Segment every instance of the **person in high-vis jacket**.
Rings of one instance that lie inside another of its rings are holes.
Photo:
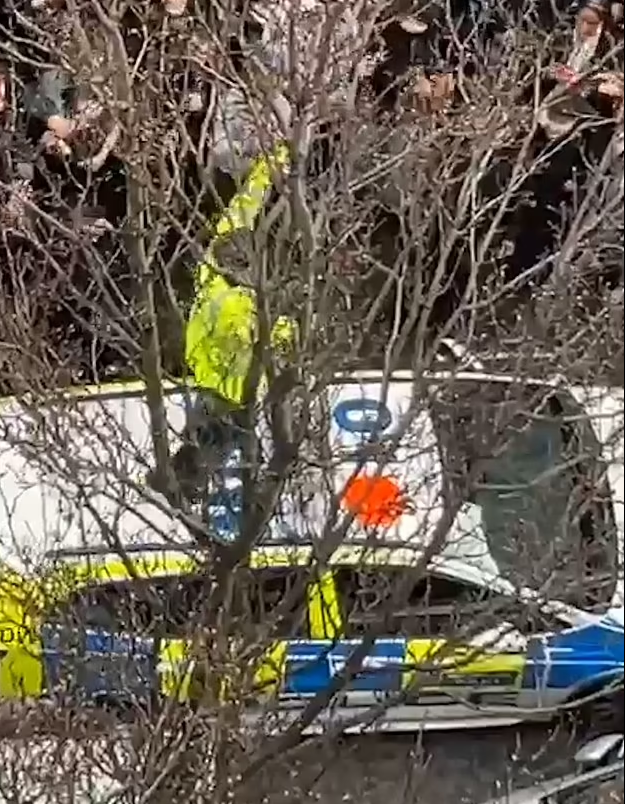
[[[280,145],[270,154],[259,157],[255,162],[240,192],[234,197],[216,225],[211,244],[195,271],[195,294],[185,333],[185,361],[197,390],[196,402],[190,416],[185,443],[174,458],[174,469],[178,477],[183,495],[196,503],[201,498],[210,469],[223,463],[244,432],[248,406],[255,403],[257,399],[247,399],[248,376],[252,367],[255,346],[258,336],[256,294],[251,284],[242,283],[235,269],[218,263],[216,255],[220,246],[239,231],[252,230],[272,187],[274,172],[288,169],[288,147]],[[297,328],[293,320],[281,316],[274,324],[271,334],[272,347],[287,352],[293,346]]]

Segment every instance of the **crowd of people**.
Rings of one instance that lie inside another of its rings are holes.
[[[283,0],[249,3],[226,11],[221,4],[173,0],[110,5],[68,0],[7,0],[0,17],[0,265],[4,298],[16,298],[30,282],[44,288],[35,320],[46,320],[47,334],[66,344],[86,338],[79,331],[91,314],[85,311],[68,324],[67,295],[58,285],[70,280],[81,298],[88,295],[80,265],[87,245],[123,267],[128,248],[128,169],[136,169],[137,148],[158,146],[169,155],[190,203],[184,212],[172,207],[170,216],[179,218],[162,236],[157,251],[160,266],[172,265],[172,257],[193,250],[207,220],[230,198],[255,157],[294,130],[308,86],[317,93],[318,130],[327,133],[335,107],[368,102],[381,124],[405,115],[438,116],[459,111],[467,100],[462,81],[500,68],[510,50],[516,48],[531,66],[539,56],[518,43],[536,29],[549,34],[552,53],[537,82],[530,69],[517,101],[532,106],[538,88],[536,149],[557,141],[569,144],[550,160],[549,178],[540,175],[526,188],[534,199],[514,212],[515,243],[511,270],[516,276],[555,247],[552,223],[588,172],[590,163],[608,158],[623,203],[623,4],[609,0],[584,0],[576,8],[552,2],[502,5],[456,0],[446,3],[389,3],[372,24],[365,24],[368,2],[323,3],[319,0]],[[47,259],[62,260],[66,276],[48,280],[42,266]],[[136,122],[124,104],[125,92],[140,105],[134,136],[128,131]],[[119,267],[114,282],[132,286],[132,274]],[[326,63],[319,77],[311,67],[322,50]],[[610,267],[610,283],[622,284],[622,269]],[[53,250],[61,241],[73,244],[61,259]],[[81,363],[84,379],[94,378],[90,359]],[[147,164],[146,184],[160,180]],[[173,121],[174,113],[185,121],[185,135]],[[102,354],[98,365],[118,360]],[[213,177],[208,191],[205,179],[208,169]]]

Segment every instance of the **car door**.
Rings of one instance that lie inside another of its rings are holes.
[[[126,706],[133,703],[151,701],[157,687],[156,658],[158,654],[153,630],[154,620],[134,581],[124,581],[85,586],[58,603],[48,614],[42,627],[45,685],[46,694],[60,700],[104,702]]]
[[[237,582],[237,594],[240,600],[238,633],[241,640],[249,646],[258,645],[262,652],[255,663],[254,699],[278,695],[283,701],[297,699],[307,694],[301,676],[301,657],[313,654],[318,643],[334,633],[333,613],[333,576],[327,572],[318,577],[313,568],[301,566],[266,566],[239,570]],[[319,692],[324,682],[316,676],[313,680],[315,690]]]
[[[196,652],[190,665],[188,639],[169,639],[165,652],[164,641],[160,640],[161,691],[182,698],[201,696],[208,682],[207,670],[218,687],[217,695],[226,696],[232,683],[251,707],[264,699],[277,697],[284,703],[292,703],[322,691],[327,687],[329,677],[323,660],[317,661],[327,650],[341,628],[337,600],[334,574],[331,570],[317,571],[314,567],[287,561],[272,563],[271,558],[260,551],[251,566],[237,568],[233,577],[232,594],[224,608],[225,617],[218,627],[227,629],[230,660],[225,657],[229,670],[225,667],[215,675],[207,664],[209,657]],[[205,595],[198,594],[189,611],[196,613]],[[190,613],[186,619],[187,625],[192,624],[193,618]],[[210,612],[205,612],[204,623],[210,619]]]
[[[188,574],[91,585],[75,592],[50,612],[43,630],[48,691],[75,699],[147,699],[158,693],[182,701],[202,697],[208,684],[217,685],[217,695],[225,695],[232,680],[225,656],[218,659],[224,666],[213,672],[212,659],[195,639],[205,626],[213,622],[213,615],[207,608],[211,601],[206,576]],[[234,593],[227,606],[228,618],[222,625],[228,629],[232,670],[252,668],[253,678],[238,678],[252,703],[265,696],[300,697],[296,675],[301,646],[314,645],[335,634],[337,614],[333,572],[316,573],[314,569],[293,565],[239,568],[234,576]],[[325,688],[322,681],[315,686],[315,692]]]
[[[585,689],[596,690],[598,686],[608,686],[611,681],[618,682],[623,676],[624,630],[620,627],[598,619],[572,627],[553,629],[543,635],[530,640],[528,648],[528,667],[526,675],[525,688],[536,692],[539,704],[554,705],[565,699],[582,696]]]
[[[517,650],[498,650],[473,644],[474,638],[502,625],[496,603],[485,591],[468,583],[432,573],[421,574],[409,567],[384,566],[359,568],[345,566],[336,569],[336,583],[343,619],[343,639],[324,645],[323,661],[317,656],[316,671],[320,675],[323,663],[327,682],[341,670],[367,634],[377,635],[358,664],[357,671],[344,688],[343,702],[348,705],[363,704],[402,692],[402,699],[412,703],[443,702],[462,694],[482,703],[515,703],[524,668],[524,653]],[[308,651],[307,658],[311,665],[313,657]]]

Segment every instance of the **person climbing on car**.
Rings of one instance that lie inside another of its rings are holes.
[[[232,249],[233,238],[252,231],[266,195],[272,184],[272,171],[279,169],[280,155],[284,161],[287,153],[278,153],[273,159],[258,162],[239,194],[235,196],[216,225],[213,241],[195,270],[195,295],[187,323],[185,338],[185,359],[196,390],[194,402],[189,413],[183,444],[173,458],[173,467],[184,498],[191,503],[201,502],[216,474],[228,461],[234,449],[243,449],[253,424],[253,410],[259,394],[266,388],[265,370],[267,363],[264,345],[260,342],[256,292],[257,281],[248,265],[238,265]],[[272,323],[270,341],[275,356],[287,354],[294,344],[297,324],[288,317],[278,315]]]

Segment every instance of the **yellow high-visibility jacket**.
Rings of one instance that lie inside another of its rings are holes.
[[[241,191],[236,194],[216,225],[215,236],[202,261],[196,268],[196,288],[194,301],[187,324],[185,339],[185,360],[198,386],[217,393],[236,407],[242,403],[246,378],[251,366],[254,346],[257,336],[257,313],[255,293],[251,288],[231,285],[221,274],[214,252],[215,246],[238,230],[245,229],[252,230],[264,204],[272,183],[273,170],[288,168],[289,154],[286,146],[280,144],[269,157],[264,155],[257,159]],[[295,322],[281,316],[275,323],[272,333],[272,343],[277,349],[292,345],[296,330]]]

